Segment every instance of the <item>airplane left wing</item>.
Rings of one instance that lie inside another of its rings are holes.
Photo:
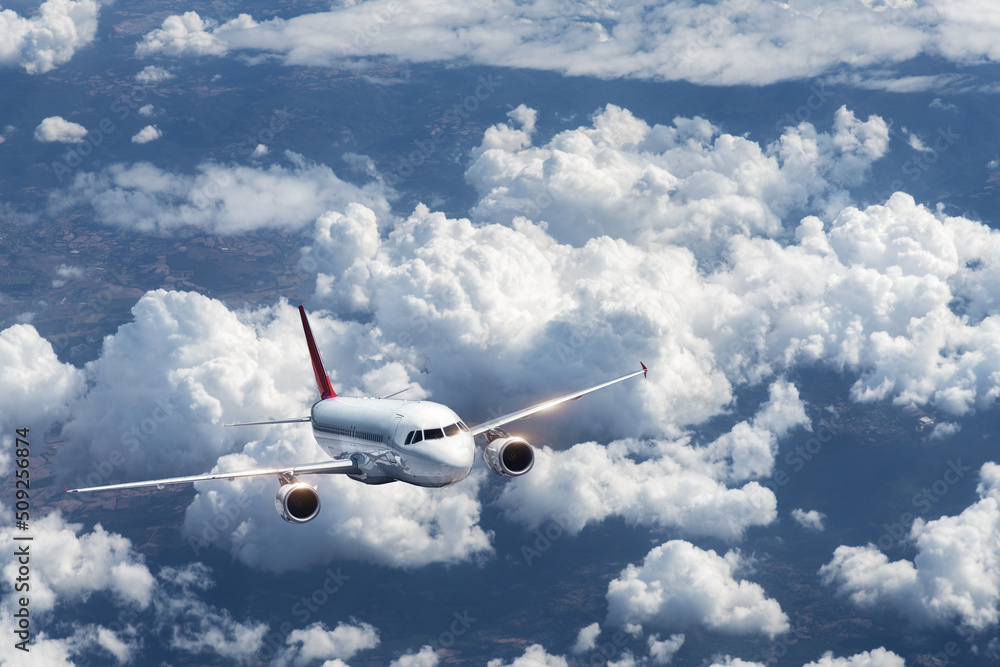
[[[335,460],[301,465],[250,469],[162,479],[137,482],[116,484],[67,490],[68,493],[148,487],[154,486],[158,488],[162,488],[167,485],[189,483],[201,481],[224,479],[232,480],[236,478],[260,476],[281,475],[293,476],[305,474],[361,474],[353,461],[349,460]]]
[[[482,423],[470,428],[471,434],[475,436],[499,427],[510,422],[525,418],[538,412],[552,408],[568,401],[576,400],[589,393],[636,376],[641,374],[645,377],[648,370],[644,364],[640,363],[642,369],[600,384],[593,387],[561,396],[507,415]]]

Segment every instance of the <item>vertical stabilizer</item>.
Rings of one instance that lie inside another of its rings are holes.
[[[317,385],[320,395],[322,399],[332,398],[337,396],[332,387],[324,365],[318,349],[315,343],[305,311],[304,306],[300,305],[299,310]]]

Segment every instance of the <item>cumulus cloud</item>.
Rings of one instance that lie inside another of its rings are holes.
[[[69,280],[75,280],[85,275],[85,271],[82,267],[71,266],[64,264],[57,267],[56,272],[60,279]],[[53,285],[58,287],[63,285]]]
[[[120,535],[106,532],[98,523],[92,532],[80,535],[82,525],[66,523],[60,514],[56,512],[31,521],[34,548],[31,557],[31,600],[33,613],[45,613],[53,610],[58,602],[81,601],[98,591],[106,591],[120,604],[144,610],[152,601],[155,581],[145,564],[143,557],[133,551],[130,541]],[[12,548],[0,557],[4,574],[9,582],[17,578],[18,561]],[[0,534],[11,544],[16,533],[13,525],[0,526]],[[12,590],[8,602],[12,606],[16,598]]]
[[[888,126],[877,116],[862,122],[843,106],[836,113],[832,132],[823,134],[807,123],[787,128],[778,140],[767,146],[725,133],[704,118],[676,118],[671,126],[649,125],[626,110],[610,105],[593,116],[593,126],[560,132],[542,146],[532,146],[533,115],[522,107],[511,112],[513,126],[499,125],[487,130],[466,176],[481,194],[472,218],[507,223],[521,215],[546,222],[548,232],[561,242],[582,245],[586,240],[606,234],[644,245],[675,244],[692,249],[699,258],[708,259],[724,248],[732,235],[776,236],[782,232],[782,223],[792,212],[837,212],[846,202],[843,186],[858,184],[871,164],[888,150]]]
[[[353,658],[358,652],[378,646],[380,642],[378,631],[371,625],[363,622],[341,623],[333,630],[327,630],[323,623],[317,622],[303,629],[294,629],[286,639],[287,648],[278,654],[271,663],[277,667],[304,667],[318,661],[347,660]]]
[[[81,143],[87,134],[87,129],[78,123],[67,121],[60,116],[52,116],[44,119],[36,128],[34,132],[34,137],[37,141],[44,142]]]
[[[915,519],[908,538],[918,552],[913,560],[891,561],[872,544],[862,547],[839,546],[831,560],[819,570],[825,584],[836,586],[840,594],[847,595],[853,604],[863,608],[888,607],[922,625],[942,625],[957,624],[977,630],[995,626],[1000,620],[1000,574],[993,565],[1000,557],[1000,465],[986,462],[980,470],[980,483],[976,489],[981,499],[956,516],[946,516],[930,521]]]
[[[147,293],[132,309],[134,321],[121,327],[115,335],[106,339],[100,357],[87,365],[85,373],[92,387],[77,402],[62,432],[71,441],[59,450],[57,461],[67,470],[96,470],[102,462],[113,462],[115,470],[102,473],[102,478],[177,474],[207,470],[223,455],[237,448],[241,435],[220,425],[224,423],[259,420],[262,415],[299,416],[308,406],[310,393],[305,374],[288,374],[286,350],[301,350],[301,332],[294,329],[293,310],[286,304],[277,308],[287,316],[268,321],[269,311],[241,318],[220,303],[194,293],[158,291]],[[299,358],[304,372],[309,371],[304,350]]]
[[[596,641],[601,632],[599,623],[595,622],[581,629],[578,633],[576,641],[571,651],[577,654],[584,653],[593,649],[596,645]]]
[[[132,143],[145,144],[160,138],[162,137],[163,132],[155,126],[151,125],[147,125],[131,138]]]
[[[439,664],[440,660],[438,653],[430,646],[424,646],[416,654],[405,654],[399,658],[390,662],[390,667],[435,667]]]
[[[36,14],[29,18],[22,17],[11,9],[0,9],[0,65],[21,67],[30,74],[45,73],[69,61],[78,49],[88,46],[95,38],[100,3],[94,0],[47,0],[39,6]]]
[[[385,56],[416,62],[463,59],[479,64],[552,70],[567,74],[609,78],[630,77],[689,81],[712,85],[759,84],[812,77],[843,67],[863,71],[904,62],[919,55],[940,56],[961,64],[1000,60],[1000,51],[992,37],[1000,22],[996,9],[987,3],[934,0],[905,8],[895,3],[867,3],[866,7],[853,0],[809,0],[792,6],[759,0],[722,0],[715,4],[677,3],[638,6],[617,4],[569,6],[543,0],[525,3],[501,0],[469,6],[425,1],[402,8],[390,0],[377,0],[294,17],[256,21],[246,14],[217,26],[193,12],[170,17],[136,46],[137,56],[167,55],[184,56],[219,55],[233,51],[264,51],[282,58],[286,64],[330,66],[350,58]]]
[[[832,652],[828,651],[819,660],[808,663],[802,667],[904,667],[905,663],[903,658],[892,652],[881,647],[870,651],[866,651],[849,657],[834,657]]]
[[[158,83],[174,78],[175,75],[168,70],[154,65],[150,65],[142,69],[135,77],[136,81],[143,84]]]
[[[664,640],[660,640],[658,634],[653,634],[648,638],[647,643],[651,663],[655,665],[665,665],[670,664],[674,656],[684,644],[685,638],[684,634],[679,633],[672,635]]]
[[[142,232],[169,233],[189,226],[214,233],[231,234],[262,228],[301,230],[327,210],[343,208],[351,202],[359,202],[384,214],[389,206],[377,185],[361,188],[342,181],[328,167],[307,162],[296,154],[286,153],[289,166],[273,165],[265,169],[208,162],[200,164],[192,175],[167,172],[149,163],[117,164],[95,173],[80,173],[66,191],[53,195],[52,205],[58,210],[73,206],[89,207],[101,222]]]
[[[815,510],[806,511],[800,508],[792,509],[791,515],[795,521],[808,530],[820,532],[824,530],[824,521],[826,515]]]
[[[501,658],[491,660],[487,663],[487,667],[568,667],[568,662],[564,657],[548,654],[544,647],[538,644],[533,644],[526,649],[523,655],[515,659],[509,663],[505,663]]]
[[[630,565],[609,583],[607,597],[609,606],[608,623],[628,630],[648,626],[670,630],[701,626],[720,632],[736,634],[762,634],[773,637],[789,629],[788,618],[775,600],[767,597],[759,585],[746,580],[737,581],[734,575],[749,564],[735,549],[720,557],[713,550],[705,551],[683,540],[672,540],[651,550],[640,566]]]
[[[763,663],[746,661],[739,658],[734,658],[730,656],[724,656],[715,658],[710,667],[766,667]]]
[[[6,424],[21,423],[45,424],[68,417],[71,402],[85,390],[85,376],[79,369],[59,361],[51,343],[40,336],[31,324],[19,324],[0,331],[0,421]]]
[[[212,35],[210,31],[218,26],[214,21],[205,21],[195,12],[187,12],[182,15],[175,15],[167,17],[159,28],[147,34],[136,48],[136,56],[141,57],[157,55],[190,57],[208,55],[217,56],[225,54],[227,49],[223,42]],[[244,21],[239,27],[250,27]]]

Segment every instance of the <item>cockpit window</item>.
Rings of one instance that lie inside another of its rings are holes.
[[[440,439],[444,437],[443,429],[439,428],[433,429],[424,429],[424,435],[425,439],[429,440],[436,439]]]
[[[414,436],[414,431],[410,431],[407,435],[404,444],[407,445],[411,444],[411,442]]]
[[[458,424],[459,428],[463,431],[468,433],[470,430],[461,420]]]
[[[444,433],[446,437],[450,437],[456,435],[460,432],[459,424],[456,423],[445,427],[444,429]]]
[[[423,435],[421,430],[416,430],[411,444],[415,444],[423,439]]]

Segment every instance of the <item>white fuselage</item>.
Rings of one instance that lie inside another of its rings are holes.
[[[434,402],[391,399],[338,397],[318,401],[312,406],[311,416],[314,436],[321,447],[334,459],[354,459],[363,473],[350,477],[371,484],[379,484],[398,480],[425,487],[447,486],[465,478],[471,470],[475,455],[474,437],[456,414],[446,406]]]

